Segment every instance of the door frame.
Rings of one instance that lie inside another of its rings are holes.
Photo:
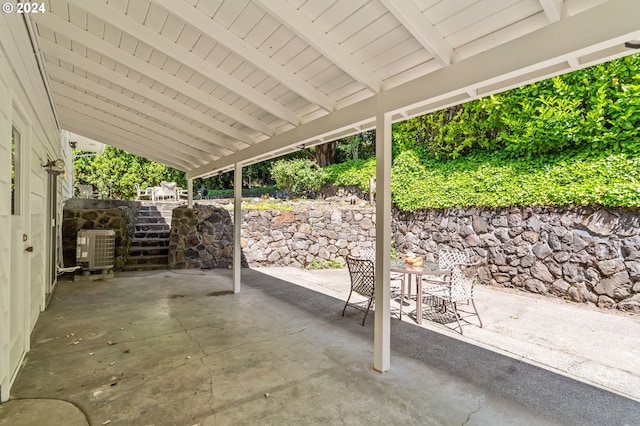
[[[29,178],[31,170],[30,163],[31,152],[30,135],[30,125],[22,109],[14,100],[13,104],[11,122],[11,135],[16,130],[20,135],[20,140],[18,164],[18,185],[17,214],[11,214],[11,245],[10,254],[11,258],[10,281],[10,300],[17,300],[20,306],[10,305],[9,344],[9,391],[14,382],[25,355],[30,348],[30,303],[31,299],[30,264],[29,252],[25,249],[30,246],[30,187]],[[20,326],[22,330],[19,336],[20,355],[12,355],[12,346],[11,337],[15,326]],[[18,309],[18,315],[13,325],[12,309]]]

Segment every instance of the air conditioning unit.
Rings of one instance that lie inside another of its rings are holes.
[[[115,230],[95,229],[91,230],[78,230],[77,237],[76,262],[83,267],[85,271],[98,270],[106,270],[113,269],[114,265],[115,237]]]

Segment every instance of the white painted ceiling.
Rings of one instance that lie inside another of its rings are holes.
[[[395,121],[636,52],[624,47],[624,41],[640,38],[640,1],[636,0],[112,0],[45,0],[46,13],[28,15],[62,128],[188,172],[187,177],[205,176],[231,169],[236,162],[247,164],[298,149],[299,145],[311,146],[374,127],[377,112],[391,113]]]

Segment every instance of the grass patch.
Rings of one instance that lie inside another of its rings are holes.
[[[344,266],[342,263],[336,260],[324,260],[320,261],[316,260],[311,261],[305,268],[309,270],[330,269],[340,269]]]

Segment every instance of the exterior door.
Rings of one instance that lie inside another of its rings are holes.
[[[11,242],[9,328],[9,370],[10,384],[14,380],[19,366],[28,347],[29,331],[28,308],[29,304],[28,293],[29,286],[28,261],[28,253],[27,248],[29,244],[28,237],[26,233],[26,221],[27,216],[25,183],[26,169],[25,153],[27,152],[24,139],[24,125],[18,122],[12,127],[11,202]]]

